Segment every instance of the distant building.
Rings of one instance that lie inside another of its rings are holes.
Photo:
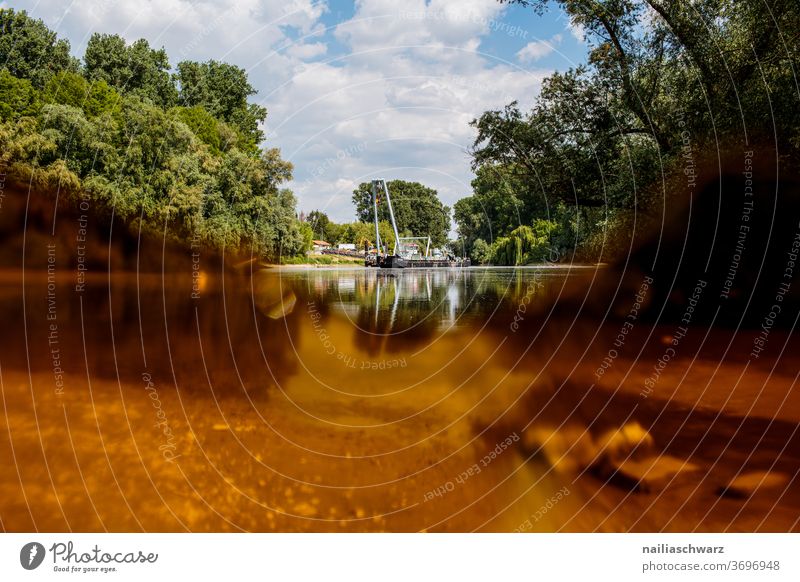
[[[312,250],[318,252],[330,248],[331,244],[325,241],[319,240],[312,240]]]
[[[338,246],[338,250],[355,251],[356,249],[356,245],[352,243],[340,243]]]

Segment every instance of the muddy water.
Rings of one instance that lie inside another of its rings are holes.
[[[91,276],[79,287],[73,273],[5,273],[0,286],[4,330],[0,342],[3,425],[0,429],[0,519],[5,530],[88,531],[682,531],[786,531],[799,528],[800,498],[794,477],[800,465],[800,401],[794,386],[797,362],[790,333],[772,333],[773,354],[750,366],[738,357],[756,334],[692,327],[655,382],[647,382],[675,327],[646,322],[632,327],[612,359],[607,355],[635,298],[624,297],[621,316],[553,310],[568,295],[590,288],[602,274],[597,268],[548,268],[385,272],[361,269],[263,269],[219,276],[135,275]],[[645,488],[586,461],[602,437],[623,426],[637,426],[648,436],[646,459],[667,455],[681,468]],[[739,475],[767,475],[767,485],[743,496],[726,493],[725,486]]]

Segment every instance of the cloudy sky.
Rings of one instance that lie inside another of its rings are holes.
[[[117,33],[131,42],[144,37],[154,46],[167,48],[172,66],[181,60],[222,60],[242,66],[259,92],[254,99],[268,108],[267,145],[281,148],[284,157],[295,164],[295,180],[290,186],[298,196],[300,210],[324,209],[335,221],[353,220],[354,212],[349,198],[356,184],[376,178],[417,180],[437,189],[447,205],[470,193],[471,174],[467,150],[475,135],[468,122],[485,110],[500,108],[514,99],[528,107],[537,94],[541,80],[554,70],[564,70],[585,60],[586,48],[581,34],[564,15],[553,9],[541,17],[523,7],[502,5],[494,0],[213,0],[1,0],[0,6],[26,10],[70,41],[74,55],[81,56],[92,32]]]

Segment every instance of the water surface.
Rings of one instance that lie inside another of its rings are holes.
[[[381,271],[372,269],[254,269],[246,265],[236,274],[96,274],[79,290],[72,272],[5,273],[0,290],[5,329],[0,345],[4,424],[0,458],[7,469],[0,478],[0,517],[5,530],[92,531],[469,531],[788,530],[796,527],[800,504],[794,482],[782,487],[780,496],[759,494],[744,500],[721,494],[720,487],[742,472],[776,472],[793,476],[798,469],[798,405],[788,364],[745,370],[731,357],[721,368],[705,329],[696,331],[647,398],[640,392],[669,330],[657,324],[639,325],[601,379],[595,375],[619,330],[619,319],[583,310],[581,296],[603,276],[602,269],[571,267]],[[660,491],[643,491],[581,465],[586,433],[593,439],[634,422],[653,437],[653,454],[668,454],[695,468],[690,480],[680,474]]]

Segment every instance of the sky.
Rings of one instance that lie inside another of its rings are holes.
[[[265,147],[279,147],[284,158],[294,163],[294,180],[288,185],[298,197],[298,211],[323,210],[336,222],[353,221],[352,191],[359,183],[378,178],[418,181],[437,190],[446,205],[471,194],[470,148],[476,132],[468,123],[486,110],[498,109],[515,100],[525,109],[531,107],[544,77],[585,62],[587,50],[582,31],[555,7],[539,16],[529,8],[501,4],[495,0],[213,0],[0,0],[0,7],[25,10],[70,41],[73,54],[81,58],[90,35],[96,32],[119,34],[129,42],[145,37],[153,47],[167,49],[172,67],[182,60],[222,60],[244,68],[258,93],[251,100],[268,108]]]

